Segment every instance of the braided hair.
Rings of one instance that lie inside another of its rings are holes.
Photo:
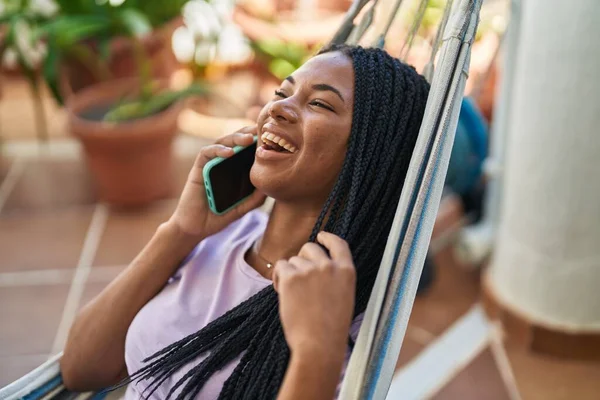
[[[423,116],[429,89],[428,82],[413,69],[379,49],[341,45],[330,45],[317,54],[338,51],[352,59],[354,71],[354,109],[346,156],[341,171],[313,229],[309,240],[314,242],[319,231],[324,230],[339,236],[348,242],[354,259],[357,275],[354,318],[364,312],[377,274]],[[290,355],[279,318],[277,293],[269,286],[215,320],[202,329],[166,347],[144,360],[147,364],[129,377],[126,382],[153,379],[142,395],[150,397],[177,369],[203,355],[207,355],[200,363],[192,367],[169,391],[168,397],[176,396],[177,400],[195,398],[212,374],[241,356],[239,363],[224,384],[218,399],[276,399],[287,368]]]

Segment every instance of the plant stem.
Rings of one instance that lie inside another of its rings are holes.
[[[32,94],[36,131],[39,139],[43,141],[43,142],[47,142],[48,138],[47,120],[46,119],[43,102],[36,76],[36,82],[30,86]]]
[[[91,49],[82,44],[73,44],[69,50],[68,48],[68,54],[83,65],[93,74],[95,78],[101,81],[107,80],[112,78],[112,74],[108,67],[100,57],[97,57]]]
[[[27,78],[32,95],[34,116],[36,131],[38,138],[44,142],[47,142],[48,136],[47,123],[40,91],[39,78],[36,70],[28,66],[25,62],[23,55],[19,52],[19,65],[26,78]]]
[[[151,98],[152,94],[152,89],[151,85],[152,81],[151,70],[151,66],[144,48],[140,40],[136,37],[132,37],[131,40],[132,40],[134,55],[139,68],[141,81],[140,84],[141,89],[140,94],[142,101],[145,101]]]

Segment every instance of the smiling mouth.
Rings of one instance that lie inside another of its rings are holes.
[[[266,150],[270,150],[282,153],[297,153],[297,148],[293,145],[289,143],[284,139],[274,134],[269,132],[262,133],[261,139],[263,146]]]

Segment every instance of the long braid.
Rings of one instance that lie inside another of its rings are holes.
[[[381,50],[333,44],[318,53],[338,51],[352,59],[354,70],[354,106],[351,131],[345,159],[338,177],[315,224],[309,240],[314,242],[319,231],[326,230],[343,238],[350,244],[357,272],[356,298],[354,316],[364,313],[381,261],[425,108],[429,85],[414,69],[393,58]],[[127,381],[151,379],[151,383],[143,395],[148,397],[178,369],[204,355],[204,359],[195,365],[170,390],[168,398],[175,397],[179,400],[195,398],[212,374],[239,358],[239,362],[231,375],[225,382],[219,396],[219,400],[256,399],[274,399],[277,395],[288,365],[290,354],[279,318],[277,293],[269,286],[195,333],[165,348],[146,359],[147,365],[132,375]]]

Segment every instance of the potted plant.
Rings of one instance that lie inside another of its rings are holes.
[[[136,61],[137,77],[125,78],[96,83],[73,94],[66,101],[69,129],[81,142],[101,200],[117,206],[139,206],[170,195],[172,179],[171,170],[172,143],[177,131],[177,117],[183,106],[181,101],[186,97],[206,93],[203,86],[195,85],[179,90],[171,90],[165,80],[156,80],[151,73],[151,63],[142,43],[143,38],[151,32],[150,18],[139,9],[125,8],[98,15],[86,14],[80,15],[74,14],[62,15],[40,28],[41,35],[49,46],[43,69],[46,80],[56,96],[60,99],[60,92],[57,85],[61,62],[66,54],[82,56],[80,41],[118,28],[126,34],[134,49]],[[81,59],[96,66],[105,66],[106,62],[92,52],[86,52]]]
[[[141,46],[149,61],[149,67],[153,76],[159,78],[167,78],[178,66],[171,50],[171,36],[175,28],[181,24],[180,12],[182,6],[189,0],[122,0],[100,1],[78,0],[57,0],[60,17],[54,24],[45,27],[51,30],[56,28],[63,30],[62,39],[68,42],[57,44],[64,50],[62,54],[59,75],[56,79],[60,89],[60,94],[64,96],[82,89],[94,83],[111,79],[134,76],[137,71],[137,47]],[[88,60],[102,58],[104,63],[102,70]],[[130,37],[133,32],[138,36],[138,42],[133,42]]]
[[[172,144],[177,131],[177,118],[183,107],[182,99],[188,96],[203,93],[204,89],[195,86],[179,91],[166,90],[165,81],[149,81],[133,78],[122,79],[95,84],[71,96],[67,102],[68,120],[69,129],[81,142],[101,200],[117,206],[139,206],[172,194]],[[156,83],[148,90],[148,83]]]

